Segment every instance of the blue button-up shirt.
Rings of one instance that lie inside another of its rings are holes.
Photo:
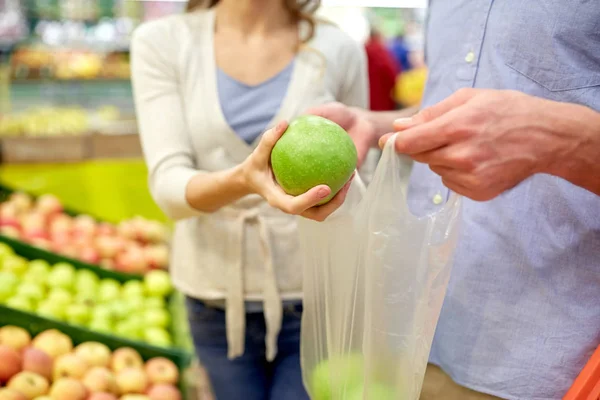
[[[459,384],[507,399],[560,399],[569,388],[600,341],[600,197],[558,178],[540,174],[529,179],[514,189],[489,202],[464,201],[461,237],[455,256],[452,274],[431,352],[431,362],[441,366]],[[600,111],[600,0],[431,0],[427,25],[426,59],[430,70],[423,106],[435,104],[462,87],[513,89],[553,100],[583,104]],[[439,178],[424,165],[415,168],[409,202],[416,213],[433,212],[447,193]]]

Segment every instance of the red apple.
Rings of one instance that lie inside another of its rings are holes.
[[[86,342],[79,345],[75,348],[75,354],[85,361],[89,365],[93,367],[108,367],[110,363],[111,359],[111,352],[109,348],[102,343],[96,342]]]
[[[147,389],[149,383],[146,374],[143,369],[139,368],[126,368],[117,373],[116,380],[119,390],[122,395],[127,394],[143,394]]]
[[[86,400],[88,394],[87,390],[83,384],[77,380],[73,378],[62,378],[54,382],[50,391],[50,398],[53,400]]]
[[[118,399],[115,395],[108,393],[99,392],[95,393],[92,393],[88,399],[86,400],[118,400]]]
[[[55,214],[62,212],[63,208],[61,203],[59,199],[55,196],[50,194],[46,194],[39,197],[34,208],[38,211],[46,215],[50,215]]]
[[[106,368],[102,367],[94,367],[86,373],[82,381],[82,382],[89,392],[93,393],[100,392],[114,394],[119,394],[119,388],[117,385],[116,379],[112,372]]]
[[[22,192],[13,192],[9,198],[9,202],[13,204],[17,209],[19,213],[22,213],[28,211],[32,208],[33,204],[33,200],[31,196],[26,193]]]
[[[98,236],[95,241],[96,248],[100,254],[101,258],[112,258],[116,256],[124,247],[124,243],[122,239],[116,237],[110,236]]]
[[[10,347],[4,345],[0,345],[0,383],[5,382],[9,380],[14,376],[21,371],[22,367],[22,358],[20,354],[14,349]]]
[[[117,230],[118,233],[121,237],[132,240],[136,240],[137,238],[136,228],[134,224],[131,220],[125,220],[127,221],[123,221],[118,225]]]
[[[37,335],[32,342],[32,346],[43,351],[55,360],[61,356],[69,353],[72,351],[73,347],[72,341],[70,337],[55,329],[49,329]]]
[[[40,237],[35,237],[29,240],[28,241],[26,237],[25,239],[27,241],[32,245],[39,248],[46,250],[52,250],[53,246],[51,242],[47,239]]]
[[[152,359],[151,359],[146,363],[145,368],[146,372],[151,383],[156,384],[162,383],[175,385],[179,379],[179,371],[175,364],[169,359],[162,357],[157,357]]]
[[[2,226],[0,226],[0,234],[1,234],[7,237],[18,239],[20,238],[21,234],[20,230],[17,227],[6,225]]]
[[[21,225],[23,232],[32,235],[45,235],[46,221],[44,215],[37,213],[30,213],[24,215],[21,219]]]
[[[112,354],[111,363],[111,368],[116,374],[123,370],[127,368],[143,368],[144,364],[142,359],[140,355],[137,351],[132,348],[127,347],[123,347],[118,349]]]
[[[181,400],[182,397],[180,392],[175,386],[168,384],[158,384],[151,387],[147,394],[150,400]]]
[[[57,250],[59,253],[67,257],[73,258],[77,258],[79,251],[77,247],[71,244],[68,244]]]
[[[47,354],[41,350],[32,347],[25,349],[23,356],[23,370],[39,374],[47,379],[51,379],[53,370],[53,359]]]
[[[102,222],[97,225],[97,227],[96,231],[98,235],[107,236],[111,236],[115,235],[117,231],[115,226],[111,224],[104,222]]]
[[[20,228],[21,225],[19,221],[18,215],[18,211],[17,207],[13,204],[7,203],[3,203],[5,204],[0,204],[0,225],[5,226],[11,226],[15,228]]]
[[[49,386],[49,381],[45,378],[37,374],[27,371],[19,373],[11,378],[7,385],[8,388],[15,390],[23,394],[28,400],[32,400],[36,398],[44,395],[48,392]]]
[[[115,270],[115,264],[113,260],[109,259],[103,259],[100,262],[101,267],[108,270]]]
[[[54,364],[54,368],[53,373],[54,380],[61,378],[65,378],[69,377],[79,379],[83,378],[83,377],[89,369],[90,367],[82,358],[73,353],[69,353],[61,356],[57,358]]]
[[[0,345],[5,345],[10,347],[20,352],[28,346],[31,342],[31,337],[28,331],[20,327],[8,325],[0,328]]]
[[[73,231],[77,234],[89,237],[95,234],[96,230],[96,221],[92,217],[88,215],[82,214],[74,218],[73,225]]]
[[[99,263],[100,259],[100,257],[98,253],[94,248],[90,246],[89,247],[85,246],[87,247],[82,247],[79,251],[79,253],[78,258],[86,263],[95,264]]]
[[[59,235],[69,235],[72,229],[73,222],[71,217],[65,214],[58,214],[51,219],[49,226],[49,231],[52,236]]]
[[[148,270],[148,265],[146,260],[144,256],[144,252],[140,246],[130,245],[125,251],[117,256],[116,261],[116,266],[117,270],[128,273],[135,274],[142,274]]]
[[[163,244],[157,244],[155,245],[149,245],[144,248],[144,252],[145,258],[148,263],[152,268],[165,269],[168,267],[169,259],[169,250],[167,246]]]
[[[0,400],[27,400],[27,399],[24,395],[17,391],[13,389],[7,388],[0,388]]]

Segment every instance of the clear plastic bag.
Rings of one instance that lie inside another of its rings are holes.
[[[393,147],[394,137],[387,144],[368,190],[357,177],[353,183],[344,205],[323,223],[301,220],[299,228],[304,255],[304,307],[301,356],[304,383],[313,400],[415,400],[419,397],[435,329],[445,294],[451,268],[451,261],[456,242],[461,201],[458,195],[452,194],[444,206],[432,215],[417,218],[409,210],[406,198],[412,163],[408,158],[396,154]]]

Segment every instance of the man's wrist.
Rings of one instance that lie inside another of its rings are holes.
[[[578,185],[586,187],[591,184],[590,180],[600,180],[595,171],[596,160],[599,154],[600,144],[600,113],[582,105],[561,103],[555,103],[550,111],[552,115],[552,124],[555,128],[556,136],[562,140],[562,145],[554,158],[542,172],[560,177]]]

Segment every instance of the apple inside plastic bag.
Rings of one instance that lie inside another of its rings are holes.
[[[301,245],[304,256],[304,311],[302,325],[301,356],[304,384],[313,400],[418,400],[420,393],[435,329],[447,287],[457,237],[461,203],[460,195],[452,194],[445,205],[434,214],[418,217],[410,213],[407,201],[408,184],[413,161],[394,152],[394,137],[387,143],[370,185],[366,188],[357,175],[344,205],[322,223],[301,219],[299,223]]]

